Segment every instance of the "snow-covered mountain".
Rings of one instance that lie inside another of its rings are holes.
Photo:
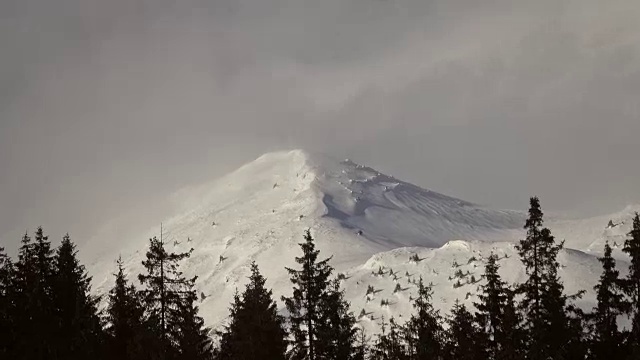
[[[163,220],[164,238],[170,249],[185,251],[193,247],[195,251],[182,267],[186,275],[198,275],[198,288],[207,298],[200,304],[201,312],[210,326],[217,327],[225,320],[234,290],[243,289],[251,261],[256,261],[277,298],[289,294],[291,286],[284,266],[293,266],[304,230],[310,228],[323,257],[333,256],[332,265],[347,277],[343,284],[354,313],[367,313],[359,322],[370,331],[375,331],[379,316],[407,317],[411,313],[410,297],[416,292],[413,280],[421,275],[427,283],[433,283],[435,307],[448,311],[456,299],[471,304],[483,269],[483,258],[493,251],[502,256],[502,272],[508,282],[523,281],[524,274],[512,245],[523,236],[524,212],[491,209],[424,189],[347,160],[341,161],[296,150],[266,154],[215,182],[180,191],[181,204],[174,217]],[[617,214],[583,220],[550,219],[547,224],[558,238],[566,239],[567,249],[561,253],[562,272],[568,291],[591,290],[601,272],[597,257],[606,239],[621,244],[629,226],[630,215],[640,207],[629,207]],[[98,234],[83,250],[98,293],[105,293],[112,285],[116,259],[121,255],[132,278],[142,270],[141,263],[150,237],[160,235],[158,226],[145,232],[114,238]],[[593,306],[594,294],[588,293],[579,304],[587,308]],[[368,285],[375,287],[375,293],[365,296]],[[410,263],[409,257],[415,254],[422,260]],[[381,300],[389,300],[389,306],[381,306]],[[617,250],[616,254],[624,262],[624,256]],[[606,228],[610,219],[615,226]]]

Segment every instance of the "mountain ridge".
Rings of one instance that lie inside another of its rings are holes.
[[[299,255],[298,245],[306,228],[311,230],[323,257],[333,256],[332,263],[336,270],[350,275],[343,284],[354,312],[368,312],[385,316],[409,314],[411,309],[409,298],[392,292],[397,280],[384,281],[371,273],[371,261],[378,261],[379,265],[422,274],[427,282],[436,281],[435,294],[441,298],[436,307],[444,310],[460,295],[468,302],[473,300],[472,287],[451,288],[450,277],[452,261],[480,257],[474,272],[480,278],[481,258],[491,251],[510,255],[505,267],[509,280],[517,281],[522,274],[513,251],[513,244],[523,236],[524,212],[509,210],[494,210],[410,184],[349,160],[339,161],[327,156],[294,150],[265,154],[229,174],[204,185],[183,190],[179,194],[184,198],[175,215],[163,220],[163,236],[169,251],[185,251],[194,247],[194,254],[183,265],[184,274],[199,277],[197,287],[206,297],[200,305],[205,321],[215,328],[223,323],[234,292],[245,284],[251,260],[258,263],[276,297],[287,295],[291,287],[284,266],[295,266],[294,258]],[[560,238],[570,236],[568,243],[576,250],[566,249],[561,257],[569,269],[563,274],[571,283],[592,287],[599,275],[596,246],[606,238],[600,236],[603,231],[619,237],[625,228],[607,229],[596,223],[607,216],[591,220],[548,222],[553,232],[558,223]],[[141,265],[149,237],[159,236],[160,228],[155,228],[120,240],[97,237],[92,241],[101,243],[103,249],[86,263],[94,276],[95,292],[105,294],[112,285],[116,259],[120,254],[131,277],[143,271]],[[397,298],[394,304],[387,307],[378,306],[373,299],[367,300],[364,290],[370,284],[381,287],[383,296]],[[406,256],[410,251],[431,260],[412,265]],[[588,295],[583,305],[589,308],[593,299]],[[592,230],[578,231],[575,226],[587,226]],[[411,284],[402,284],[410,295]],[[366,326],[375,331],[375,321]],[[622,257],[618,248],[616,255]]]

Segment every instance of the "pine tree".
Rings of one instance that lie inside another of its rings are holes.
[[[481,291],[478,295],[479,301],[474,304],[477,310],[476,315],[476,320],[483,332],[482,340],[485,344],[488,359],[512,360],[520,358],[518,353],[521,348],[521,332],[519,328],[519,317],[515,307],[513,292],[501,278],[499,274],[498,256],[492,253],[489,257],[485,266],[485,274],[486,284],[481,286]]]
[[[282,297],[289,314],[289,329],[292,336],[292,345],[288,352],[291,359],[300,360],[334,359],[338,360],[348,352],[353,353],[355,336],[355,330],[349,329],[349,324],[355,323],[353,314],[349,312],[348,305],[343,298],[343,294],[338,290],[335,283],[332,287],[330,277],[334,269],[328,264],[330,258],[318,262],[319,251],[315,249],[314,240],[307,229],[304,238],[304,242],[299,244],[304,254],[300,257],[295,257],[296,262],[303,267],[299,270],[287,268],[294,286],[292,298]],[[346,337],[346,332],[351,332],[352,336]],[[345,341],[352,342],[348,346]]]
[[[175,328],[181,319],[177,315],[180,307],[191,292],[191,287],[197,278],[185,278],[179,268],[179,262],[190,256],[191,252],[183,253],[168,253],[165,248],[162,239],[150,238],[149,248],[146,254],[146,260],[142,262],[148,273],[138,275],[139,281],[147,287],[140,291],[146,311],[146,326],[159,338],[159,344],[153,350],[158,352],[157,357],[161,359],[170,359],[175,357],[178,350],[176,340],[171,336],[176,333]]]
[[[84,266],[79,263],[75,244],[71,241],[68,233],[63,239],[56,252],[54,259],[53,297],[58,325],[57,339],[55,343],[58,349],[58,357],[62,359],[85,359],[89,358],[96,359],[102,352],[102,343],[104,336],[97,308],[99,298],[90,295],[91,288],[90,284],[91,278],[87,274]]]
[[[48,238],[40,226],[35,233],[35,243],[27,234],[23,237],[21,246],[19,250],[19,260],[16,266],[16,317],[15,321],[17,325],[16,342],[16,354],[22,359],[56,359],[55,337],[57,333],[57,320],[52,300],[53,296],[53,252]]]
[[[594,309],[593,316],[594,324],[594,335],[591,346],[592,360],[624,359],[623,352],[624,336],[618,328],[617,321],[618,317],[624,313],[626,308],[624,296],[620,288],[620,284],[619,273],[616,269],[616,263],[612,256],[612,250],[607,241],[604,250],[604,256],[599,259],[603,267],[603,272],[598,283],[594,288],[597,294],[597,305]]]
[[[251,269],[250,281],[242,295],[236,293],[231,309],[231,314],[229,324],[221,334],[220,347],[216,359],[221,360],[250,360],[254,359],[275,360],[286,360],[286,333],[284,329],[284,319],[277,313],[277,306],[272,297],[272,291],[265,288],[266,279],[260,274],[257,264],[253,261]]]
[[[433,293],[431,286],[425,286],[421,277],[418,283],[418,295],[414,301],[413,306],[416,312],[407,323],[407,340],[411,359],[441,359],[442,355],[442,345],[444,342],[443,330],[441,324],[441,317],[438,311],[435,310],[431,302]]]
[[[486,359],[482,355],[484,350],[480,335],[480,330],[475,323],[473,315],[462,305],[461,305],[457,299],[451,312],[451,316],[447,321],[449,326],[446,332],[446,343],[444,349],[444,354],[443,358],[447,360],[477,360]]]
[[[640,358],[640,216],[637,212],[632,221],[632,230],[628,233],[628,237],[624,244],[623,250],[630,258],[629,274],[625,282],[625,291],[630,298],[631,304],[629,311],[631,320],[631,331],[628,338],[629,353],[629,359],[635,359]]]
[[[144,349],[146,344],[147,334],[144,325],[144,309],[136,289],[134,285],[129,283],[124,273],[124,267],[120,257],[117,262],[118,267],[118,271],[115,275],[115,284],[109,293],[109,299],[107,311],[107,326],[106,331],[109,337],[108,343],[109,355],[109,359],[120,360],[137,360],[147,358]]]
[[[519,291],[523,294],[521,307],[526,317],[526,329],[528,333],[528,354],[532,360],[565,359],[572,355],[570,349],[575,349],[579,347],[576,343],[581,341],[581,334],[576,334],[576,329],[569,318],[567,306],[568,296],[564,294],[564,287],[559,278],[558,272],[559,264],[556,259],[559,252],[563,247],[563,243],[557,244],[549,229],[543,227],[543,216],[538,198],[532,197],[530,203],[529,217],[526,222],[527,236],[516,247],[529,277],[525,283],[520,285]]]
[[[0,247],[0,332],[4,337],[0,344],[0,358],[6,358],[8,359],[13,357],[13,346],[16,340],[16,326],[14,317],[16,312],[15,306],[14,275],[14,269],[12,261],[5,252],[3,247]]]

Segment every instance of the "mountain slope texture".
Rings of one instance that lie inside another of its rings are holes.
[[[284,267],[294,265],[304,230],[310,228],[323,257],[333,256],[331,264],[347,278],[343,282],[348,300],[361,325],[370,332],[376,332],[381,317],[407,318],[412,310],[410,299],[416,295],[415,280],[422,276],[426,283],[433,283],[435,307],[447,313],[457,299],[471,306],[481,280],[484,259],[493,251],[501,258],[501,272],[507,282],[521,282],[526,277],[513,245],[524,236],[523,227],[526,213],[520,211],[496,210],[457,199],[404,182],[348,160],[338,161],[328,157],[296,150],[266,154],[230,174],[211,183],[180,191],[181,204],[175,215],[163,221],[163,239],[170,249],[185,251],[194,248],[193,255],[182,265],[186,276],[198,275],[197,288],[204,295],[199,307],[208,325],[218,328],[225,322],[234,291],[243,287],[250,272],[250,263],[255,260],[277,298],[290,293],[291,285]],[[620,250],[633,212],[640,210],[640,206],[630,206],[619,213],[581,220],[548,217],[546,224],[559,240],[566,239],[566,247],[559,257],[562,267],[561,274],[569,293],[585,289],[588,293],[577,303],[586,310],[595,304],[593,290],[602,268],[597,260],[606,240],[611,242],[623,273],[627,265]],[[160,236],[160,226],[147,231],[114,239],[106,235],[98,235],[87,244],[84,253],[94,278],[96,291],[104,295],[112,285],[116,259],[120,254],[131,277],[142,271],[141,263],[150,237]],[[368,286],[374,287],[374,292],[367,295]],[[419,261],[410,261],[416,254]]]

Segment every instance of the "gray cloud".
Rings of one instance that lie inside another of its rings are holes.
[[[524,208],[528,194],[540,194],[547,209],[577,213],[603,213],[640,200],[640,162],[638,155],[640,72],[640,4],[631,0],[543,0],[539,1],[403,0],[155,0],[8,0],[0,4],[0,242],[13,244],[24,230],[42,224],[55,236],[69,230],[80,242],[112,217],[127,216],[135,227],[157,223],[167,209],[165,197],[180,187],[217,177],[264,152],[284,148],[300,147],[352,158],[434,190],[497,207]]]

